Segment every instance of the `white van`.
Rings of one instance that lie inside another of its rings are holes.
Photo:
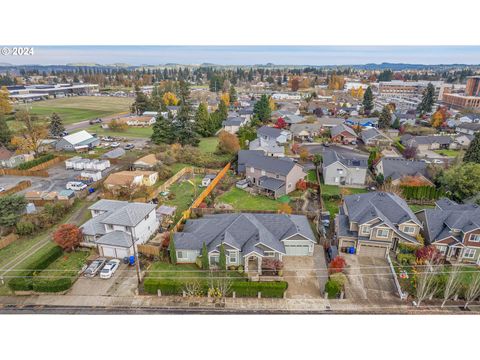
[[[66,183],[66,189],[74,190],[75,191],[79,191],[84,189],[88,186],[82,182],[73,181]]]

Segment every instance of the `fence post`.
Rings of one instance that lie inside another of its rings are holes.
[[[259,300],[261,297],[261,292],[257,292],[259,293],[257,295]]]
[[[236,298],[236,293],[234,290],[232,293],[232,298],[236,299],[234,298]]]
[[[157,289],[157,296],[160,297],[162,296],[161,289]]]

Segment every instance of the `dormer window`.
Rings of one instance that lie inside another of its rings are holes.
[[[405,226],[403,230],[406,233],[411,234],[415,233],[415,227],[411,226]]]
[[[387,229],[377,229],[377,232],[376,233],[377,237],[386,238],[387,238],[389,234],[389,230]]]

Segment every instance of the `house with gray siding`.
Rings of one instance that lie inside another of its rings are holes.
[[[368,162],[366,158],[349,156],[335,152],[337,151],[330,150],[326,150],[323,154],[322,170],[324,183],[328,185],[357,185],[364,186],[366,182],[367,171],[368,167]]]
[[[209,264],[213,267],[218,266],[222,244],[225,251],[227,266],[244,266],[245,272],[256,272],[261,273],[263,259],[268,258],[282,260],[283,256],[312,256],[316,240],[306,216],[300,215],[272,214],[234,213],[230,214],[222,214],[206,215],[199,219],[188,219],[182,231],[175,233],[173,239],[175,243],[177,263],[195,263],[197,257],[201,256],[203,244],[207,247]]]
[[[84,149],[92,149],[100,144],[100,139],[84,130],[65,136],[58,141],[55,145],[55,149],[58,151],[74,151]]]
[[[425,182],[433,185],[428,175],[427,166],[427,162],[416,160],[409,160],[402,158],[394,157],[396,158],[389,158],[383,157],[375,166],[375,171],[377,175],[382,174],[385,180],[390,179],[393,185],[399,185],[404,177],[409,176],[418,178]]]
[[[238,159],[238,165],[237,169],[239,173],[244,175],[251,185],[255,187],[262,193],[276,198],[294,191],[299,180],[305,179],[306,174],[302,166],[298,164],[290,158],[278,158],[265,156],[262,151],[256,150],[244,150],[239,152]]]

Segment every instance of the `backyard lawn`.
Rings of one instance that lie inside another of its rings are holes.
[[[217,198],[217,203],[225,203],[230,205],[236,210],[277,210],[281,204],[279,201],[272,199],[265,197],[267,196],[258,195],[254,196],[243,190],[234,187]]]
[[[343,194],[346,195],[365,193],[367,191],[362,188],[350,188],[344,187],[342,188],[338,186],[334,185],[326,185],[321,182],[321,192],[325,209],[330,212],[331,217],[338,213],[338,208],[341,203],[341,199],[336,199],[330,197],[332,196],[339,196]]]
[[[200,152],[201,151],[205,153],[214,153],[216,150],[218,143],[218,137],[208,137],[206,138],[201,138],[199,145]]]
[[[452,157],[456,157],[462,151],[458,150],[442,149],[444,150],[434,150],[434,152],[443,156]]]
[[[307,181],[315,183],[317,183],[317,181],[316,170],[309,170],[307,174]]]
[[[414,212],[417,212],[424,209],[431,209],[435,208],[435,205],[421,205],[411,204],[409,205],[410,209]]]
[[[41,276],[53,278],[58,277],[75,277],[82,268],[90,254],[90,251],[75,251],[70,253],[64,253],[61,257],[56,260],[45,269],[41,272]]]
[[[107,128],[107,129],[102,128],[101,125],[93,125],[88,127],[89,132],[94,133],[98,135],[105,136],[121,137],[144,138],[150,138],[152,131],[152,127],[135,127],[133,126],[129,127],[124,131],[113,131]]]
[[[193,180],[194,184],[196,184],[196,192],[194,186],[189,182],[180,180],[170,186],[169,190],[170,194],[174,196],[172,199],[167,199],[161,203],[163,204],[177,207],[176,215],[177,213],[176,220],[178,220],[182,215],[183,211],[187,210],[193,202],[196,197],[198,197],[203,190],[203,188],[199,187],[204,176],[195,176]]]
[[[116,113],[128,112],[133,99],[129,98],[113,97],[81,96],[69,97],[35,102],[27,106],[31,113],[43,116],[49,116],[54,112],[60,115],[65,124],[69,124],[98,117],[102,117],[112,115]],[[17,109],[24,109],[25,105],[20,105]]]

